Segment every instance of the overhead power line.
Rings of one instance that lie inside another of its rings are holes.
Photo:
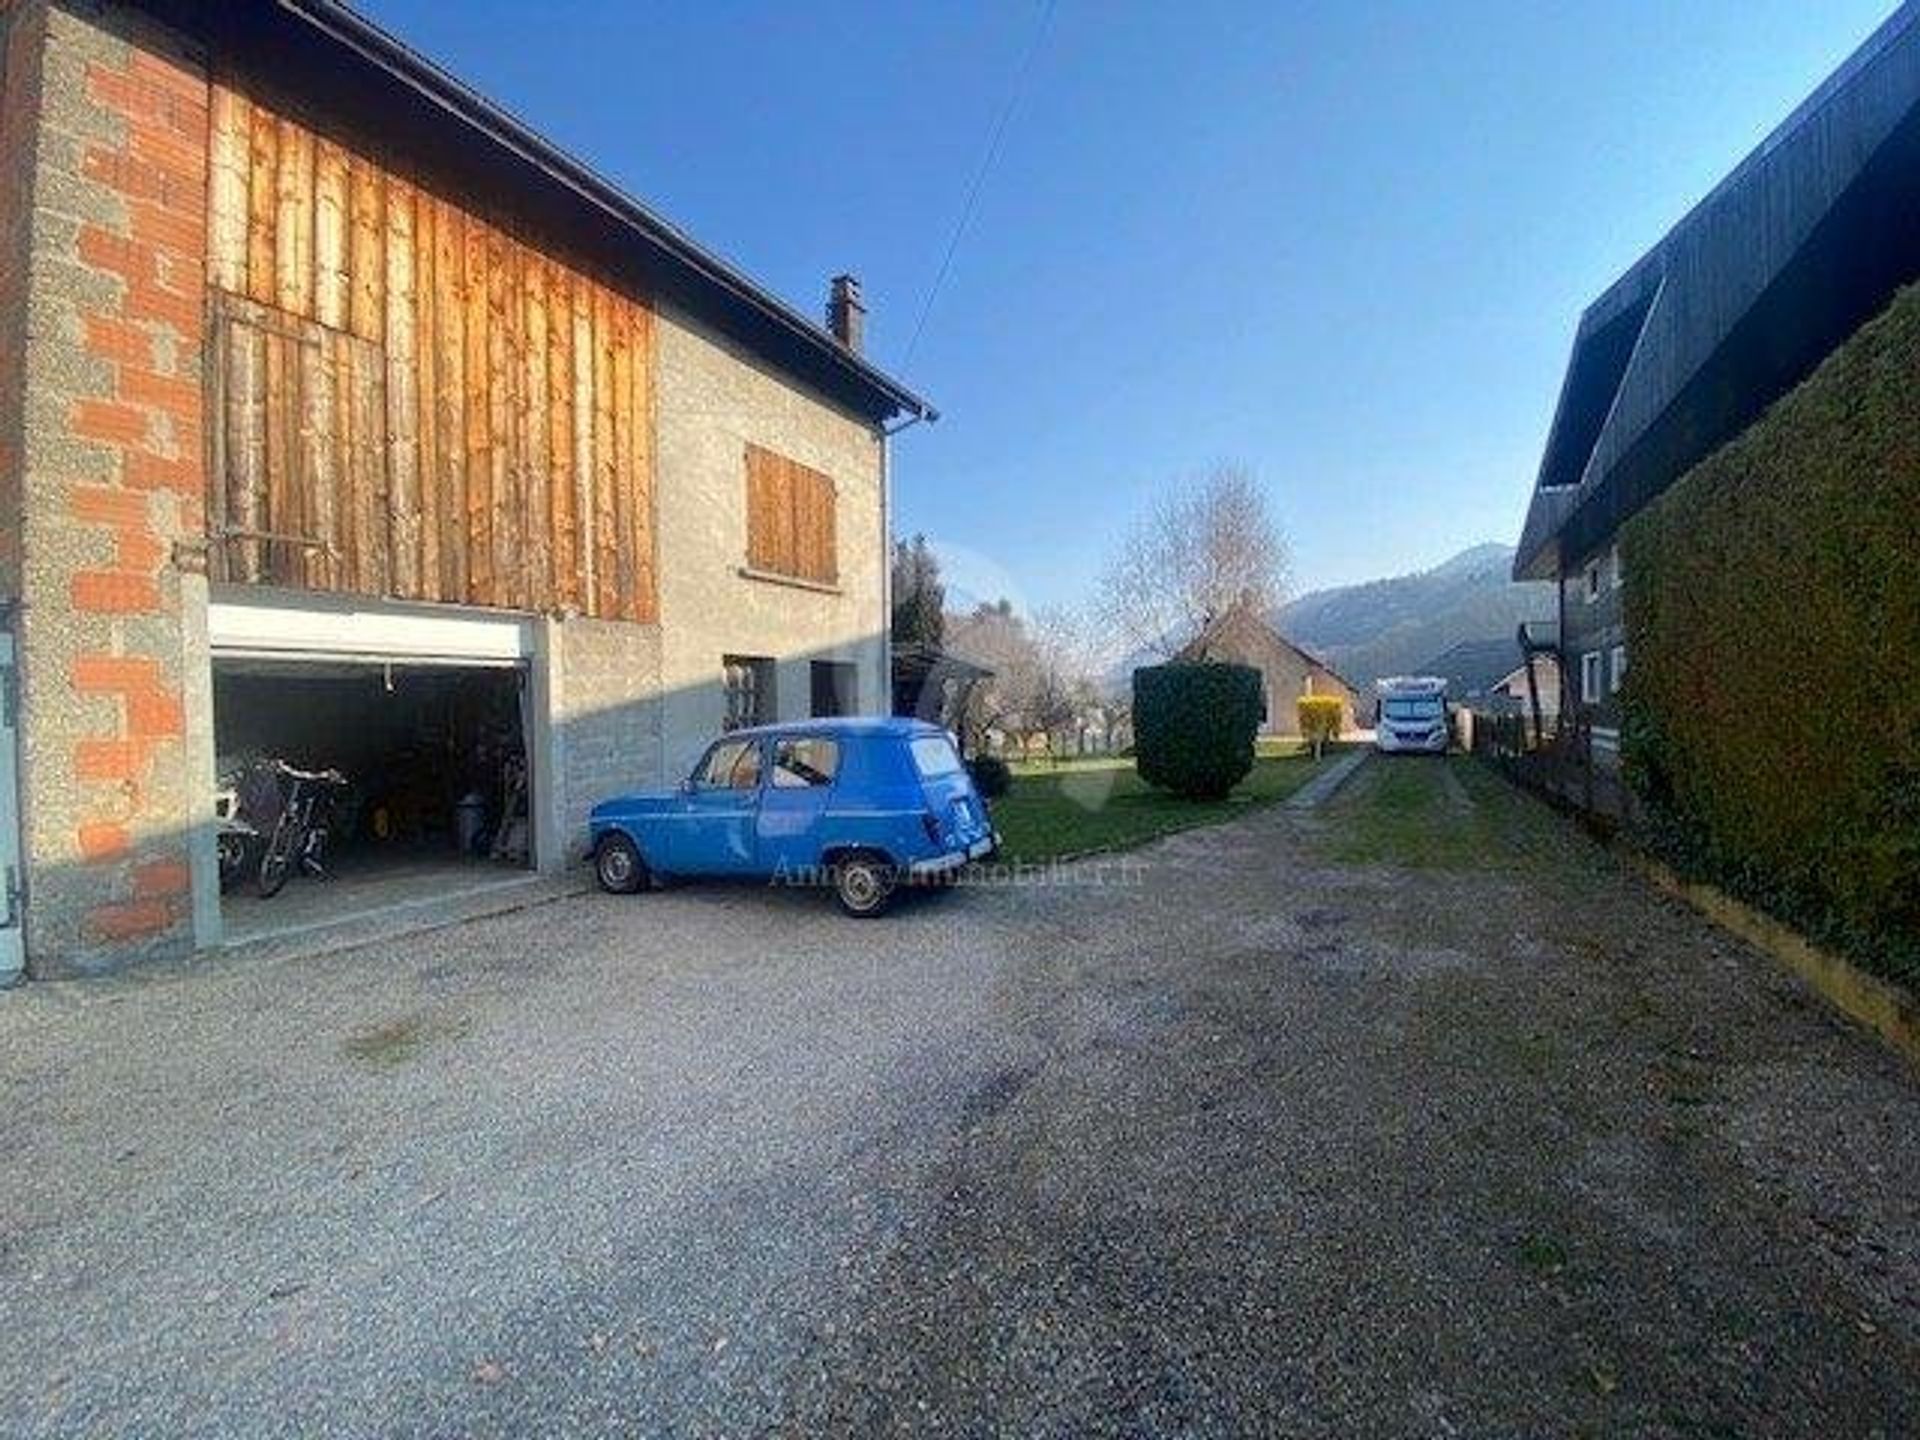
[[[1010,121],[1023,95],[1036,59],[1051,23],[1058,0],[1045,0],[1033,33],[1015,75],[1012,87],[991,131],[988,145],[966,191],[962,208],[948,240],[940,265],[921,307],[900,367],[904,372],[914,355],[937,297],[946,281],[960,241],[969,223],[985,181],[997,158]]]

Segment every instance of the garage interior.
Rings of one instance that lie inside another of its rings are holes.
[[[253,858],[222,882],[221,910],[228,943],[306,928],[525,876],[533,864],[525,664],[457,664],[394,660],[216,656],[213,667],[215,756],[223,805],[251,821],[262,812],[248,803],[263,762],[280,761],[304,771],[338,770],[346,785],[332,792],[323,878],[296,868],[277,895],[262,897]]]

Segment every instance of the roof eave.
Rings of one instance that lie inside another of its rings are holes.
[[[272,0],[275,4],[353,49],[494,142],[506,148],[670,252],[732,298],[754,310],[894,403],[894,414],[905,413],[928,422],[939,417],[930,403],[840,344],[831,335],[574,156],[555,146],[519,119],[338,0]]]
[[[903,414],[925,422],[939,418],[935,406],[836,340],[826,330],[765,289],[592,168],[537,133],[529,126],[339,0],[264,0],[269,10],[309,29],[406,88],[486,144],[503,151],[603,214],[687,271],[700,286],[757,317],[873,401],[883,420]],[[201,7],[172,0],[133,0],[170,23],[196,30],[216,27],[221,7]]]

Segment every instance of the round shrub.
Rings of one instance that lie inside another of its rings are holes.
[[[1297,717],[1301,735],[1313,748],[1315,755],[1320,754],[1325,745],[1339,738],[1344,714],[1344,707],[1340,698],[1332,695],[1304,695],[1297,699]]]
[[[1133,674],[1133,710],[1137,773],[1148,783],[1191,799],[1221,799],[1250,772],[1254,759],[1254,742],[1263,709],[1261,673],[1250,667],[1229,663],[1174,663],[1136,669]]]
[[[1012,774],[1009,765],[1003,760],[994,756],[977,756],[967,761],[967,769],[977,790],[983,798],[990,800],[1005,795],[1011,786]]]

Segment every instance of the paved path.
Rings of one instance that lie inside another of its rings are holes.
[[[1288,808],[1298,811],[1317,809],[1332,797],[1370,757],[1370,749],[1358,748],[1338,758],[1331,766],[1311,780],[1283,802]]]
[[[1658,898],[1484,774],[1370,765],[1321,812],[1270,811],[1153,846],[1142,871],[1089,860],[1071,885],[933,896],[879,925],[841,921],[817,895],[693,888],[631,900],[591,896],[315,961],[230,963],[0,997],[0,1435],[35,1436],[797,1434],[942,1430],[964,1434],[1901,1435],[1920,1431],[1920,1138],[1914,1077],[1753,955]]]

